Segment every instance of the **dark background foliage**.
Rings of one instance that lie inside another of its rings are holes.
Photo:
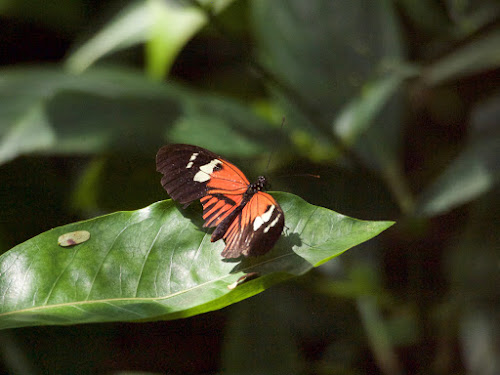
[[[128,373],[132,371],[179,374],[500,374],[499,219],[500,20],[500,4],[494,0],[401,0],[185,1],[110,2],[86,0],[39,2],[0,1],[0,252],[53,227],[108,212],[141,208],[164,197],[154,165],[155,152],[165,142],[185,142],[206,146],[236,162],[251,179],[266,170],[276,190],[292,192],[311,202],[357,218],[398,222],[382,235],[299,278],[223,310],[175,321],[130,324],[122,323],[12,329],[0,332],[0,374],[85,373]],[[319,174],[321,178],[289,177],[301,173]]]

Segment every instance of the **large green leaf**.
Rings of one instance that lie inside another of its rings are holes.
[[[302,274],[338,255],[350,248],[375,236],[394,223],[385,221],[362,221],[344,216],[324,208],[313,206],[293,195],[285,193],[274,193],[286,214],[286,230],[274,249],[265,256],[245,259],[240,262],[223,260],[220,255],[223,245],[222,241],[212,244],[208,233],[201,229],[202,220],[197,208],[182,210],[171,200],[159,202],[140,210],[113,214],[52,229],[15,247],[0,257],[0,294],[2,298],[0,309],[0,328],[7,328],[34,325],[69,324],[97,322],[172,319],[185,317],[221,308],[263,291],[274,283]],[[58,239],[62,234],[82,230],[90,232],[91,236],[88,241],[69,248],[58,246]],[[242,284],[231,290],[227,287],[249,272],[257,272],[260,277]]]
[[[278,130],[273,130],[269,124],[254,114],[248,107],[231,99],[213,95],[201,95],[178,85],[153,83],[139,73],[120,69],[95,69],[80,75],[69,74],[59,69],[43,68],[3,69],[0,84],[0,164],[26,153],[41,152],[55,154],[91,154],[110,150],[148,154],[166,141],[196,143],[225,155],[249,156],[265,150],[279,135]]]

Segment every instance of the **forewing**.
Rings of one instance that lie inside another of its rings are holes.
[[[156,158],[157,171],[163,174],[161,182],[168,194],[175,200],[186,205],[196,200],[200,199],[203,206],[203,217],[205,221],[204,227],[215,227],[232,212],[241,202],[244,194],[248,188],[249,182],[242,172],[235,166],[209,150],[196,146],[182,144],[166,145],[160,149]]]
[[[156,158],[157,171],[163,174],[161,183],[171,198],[183,204],[187,204],[206,196],[218,197],[222,195],[241,195],[247,190],[249,182],[240,170],[232,164],[209,150],[196,146],[181,144],[163,146],[158,152]],[[236,203],[239,199],[233,199]]]
[[[248,256],[253,256],[262,255],[270,251],[281,235],[284,225],[284,214],[280,206],[272,196],[263,192],[257,192],[250,200],[231,224],[223,237],[226,244],[226,246],[221,255],[226,258],[236,258],[241,255]]]

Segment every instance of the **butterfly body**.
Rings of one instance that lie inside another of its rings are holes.
[[[212,243],[223,238],[227,245],[221,255],[227,258],[236,258],[242,255],[247,256],[261,255],[268,252],[279,238],[284,227],[284,213],[272,196],[264,192],[267,182],[265,176],[260,176],[255,183],[250,183],[243,173],[235,166],[209,150],[196,146],[180,144],[166,145],[160,149],[156,157],[157,170],[163,174],[161,182],[168,194],[175,200],[182,204],[187,205],[196,200],[200,200],[203,206],[204,227],[216,227],[211,238]]]

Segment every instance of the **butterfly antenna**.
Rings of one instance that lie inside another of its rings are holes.
[[[273,148],[273,150],[271,150],[271,152],[269,156],[265,171],[266,171],[266,175],[269,169],[270,163],[275,151],[276,151],[276,148]],[[285,123],[285,116],[282,117],[282,122],[280,127],[280,131],[282,131],[283,128]]]
[[[292,174],[280,175],[276,176],[277,178],[290,177],[306,177],[317,178],[317,179],[321,178],[321,176],[317,174],[304,173],[302,174]]]

